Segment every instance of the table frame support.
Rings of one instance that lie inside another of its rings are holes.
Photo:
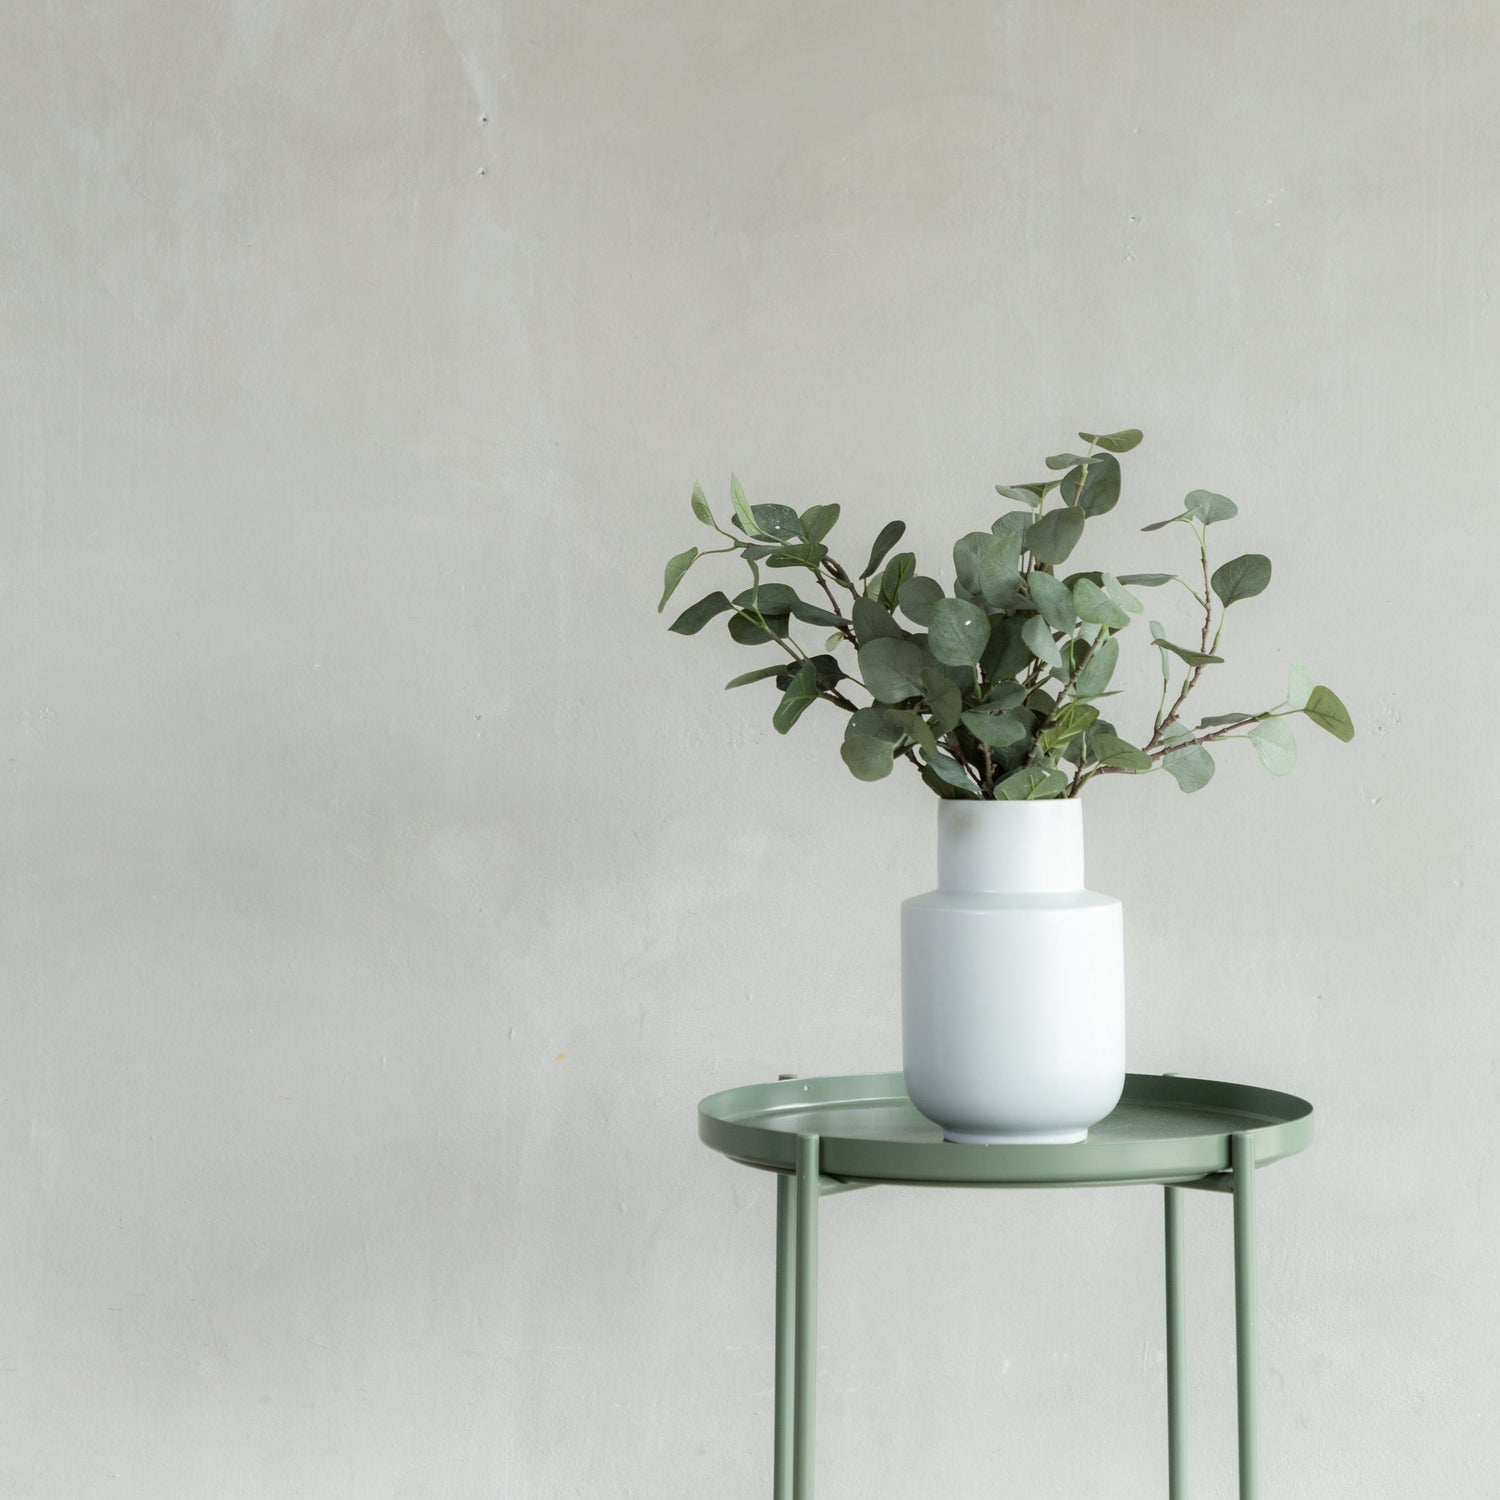
[[[777,1177],[774,1486],[774,1500],[814,1500],[819,1206],[822,1196],[878,1184],[827,1179],[820,1174],[820,1137],[801,1133],[796,1140],[796,1171]],[[1235,1298],[1238,1477],[1238,1500],[1259,1500],[1257,1348],[1255,1149],[1250,1132],[1231,1135],[1229,1170],[1193,1182],[1164,1185],[1164,1221],[1168,1462],[1169,1500],[1188,1500],[1185,1395],[1186,1314],[1185,1310],[1183,1193],[1190,1188],[1232,1194]]]

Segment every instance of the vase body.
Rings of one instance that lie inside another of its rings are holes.
[[[1077,1142],[1115,1107],[1124,1088],[1125,1054],[1122,911],[1118,900],[1085,890],[1081,804],[1072,799],[1029,802],[946,800],[939,803],[939,888],[902,904],[902,993],[904,1069],[907,1093],[918,1110],[941,1127],[949,1140],[985,1143]]]

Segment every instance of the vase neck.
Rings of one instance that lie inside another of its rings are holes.
[[[1084,882],[1084,855],[1081,805],[1076,799],[1033,802],[1005,802],[946,800],[939,804],[938,870],[940,891],[956,893],[1039,893],[1081,890]]]

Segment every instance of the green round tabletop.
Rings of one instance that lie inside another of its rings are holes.
[[[796,1078],[729,1089],[707,1097],[699,1105],[699,1135],[707,1145],[741,1163],[778,1172],[795,1172],[798,1135],[818,1135],[820,1174],[843,1181],[960,1186],[1031,1187],[1190,1182],[1230,1170],[1230,1137],[1246,1134],[1258,1168],[1305,1149],[1312,1137],[1312,1105],[1292,1095],[1255,1086],[1170,1075],[1128,1074],[1119,1105],[1080,1142],[1069,1144],[963,1144],[944,1141],[941,1129],[918,1112],[907,1097],[901,1072],[881,1074]]]

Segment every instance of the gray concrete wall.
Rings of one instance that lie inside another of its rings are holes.
[[[698,1147],[693,1105],[712,1088],[774,1075],[897,1067],[896,903],[932,881],[933,803],[914,778],[863,787],[839,765],[832,713],[777,738],[766,698],[718,691],[749,656],[714,633],[683,642],[653,614],[663,558],[698,539],[686,502],[695,477],[722,503],[733,467],[757,500],[843,501],[853,550],[898,514],[929,561],[1079,427],[1143,426],[1108,557],[1160,562],[1175,542],[1134,531],[1201,484],[1242,503],[1231,545],[1273,555],[1273,590],[1237,618],[1221,708],[1278,696],[1292,660],[1339,688],[1361,725],[1349,749],[1307,730],[1296,775],[1270,782],[1246,751],[1191,800],[1164,779],[1099,785],[1088,804],[1091,880],[1127,903],[1132,1066],[1258,1080],[1319,1102],[1318,1148],[1263,1181],[1266,1495],[1288,1500],[1490,1496],[1498,1490],[1495,942],[1494,442],[1500,35],[1489,4],[889,3],[9,3],[0,18],[0,1493],[15,1500],[759,1496],[769,1493],[771,1183]],[[986,1492],[1141,1500],[1165,1493],[1157,1194],[916,1195],[894,1190],[832,1201],[825,1223],[823,1456],[828,1496]],[[1227,1205],[1190,1202],[1193,1457],[1202,1494],[1229,1494],[1233,1429]]]

